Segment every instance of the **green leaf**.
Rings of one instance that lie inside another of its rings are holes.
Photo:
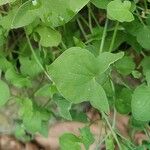
[[[143,68],[143,73],[145,76],[148,86],[150,86],[150,70],[149,65],[150,67],[150,57],[144,57],[144,58],[141,63],[141,65]]]
[[[150,26],[142,26],[137,33],[137,40],[142,47],[148,50],[150,49],[150,41],[149,43],[150,39]]]
[[[80,144],[79,144],[81,141],[78,137],[70,133],[65,133],[67,134],[63,134],[59,139],[60,147],[61,150],[81,150]]]
[[[127,114],[131,112],[131,103],[132,95],[132,91],[126,88],[123,88],[120,92],[118,91],[116,92],[117,96],[116,100],[115,101],[115,106],[118,112],[122,114]]]
[[[11,20],[12,20],[11,24],[11,28],[17,28],[26,26],[33,22],[39,15],[41,5],[37,7],[32,4],[32,1],[27,1],[21,5],[17,10],[15,14]]]
[[[69,21],[82,9],[90,0],[75,0],[77,1],[71,0],[59,0],[55,1],[51,0],[45,0],[47,1],[42,1],[43,5],[43,8],[41,12],[43,12],[42,17],[41,15],[41,19],[52,27],[57,27],[66,23]]]
[[[105,141],[106,146],[106,150],[115,150],[115,147],[113,139],[110,135]]]
[[[144,72],[150,69],[149,65],[150,67],[150,57],[146,56],[146,58],[145,56],[141,63],[142,69],[143,67],[143,72]]]
[[[148,70],[145,72],[145,76],[147,83],[147,85],[150,86],[150,70]]]
[[[4,29],[9,30],[10,30],[10,29],[12,25],[13,18],[15,15],[17,11],[17,8],[15,8],[11,10],[7,13],[9,14],[1,18],[0,19],[0,24]]]
[[[26,98],[19,100],[20,105],[19,114],[19,115],[23,121],[23,124],[26,130],[27,131],[33,134],[37,133],[35,132],[41,133],[45,135],[46,134],[45,130],[46,130],[48,134],[48,122],[48,121],[50,117],[50,113],[45,109],[39,108],[41,107],[35,106],[32,102],[32,100],[28,98]],[[47,124],[45,124],[43,123],[46,122],[47,122]],[[46,125],[47,125],[47,127],[45,126]]]
[[[18,101],[20,105],[20,107],[19,112],[18,112],[20,117],[25,118],[31,117],[33,114],[33,105],[31,99],[27,98],[23,99],[19,99]]]
[[[38,75],[44,71],[39,66],[36,61],[33,57],[29,58],[31,57],[20,57],[19,59],[21,67],[20,65],[20,67],[21,73],[25,76],[29,76],[33,78],[34,77]]]
[[[130,22],[134,20],[134,17],[130,10],[131,6],[131,2],[126,0],[123,2],[120,0],[114,0],[110,2],[107,6],[107,13],[109,18],[113,20],[116,20],[120,22]]]
[[[142,73],[136,70],[132,71],[132,76],[137,79],[140,79],[142,77]]]
[[[53,85],[49,84],[46,84],[44,85],[33,95],[38,96],[47,97],[52,98],[52,97],[54,93],[53,92],[53,87],[54,89]]]
[[[6,71],[6,70],[13,67],[11,63],[3,56],[0,56],[0,70],[4,71],[5,73]]]
[[[88,118],[87,115],[83,112],[78,112],[78,109],[77,111],[73,110],[70,110],[71,116],[73,121],[81,122],[86,123],[88,122]]]
[[[77,1],[71,0],[59,0],[55,1],[51,0],[48,0],[44,1],[40,0],[36,3],[31,1],[28,1],[21,5],[21,6],[18,10],[12,22],[12,28],[17,28],[22,27],[28,25],[33,22],[36,18],[39,18],[45,23],[52,27],[56,27],[64,24],[71,20],[89,1],[90,0],[75,0]]]
[[[150,121],[150,112],[149,114],[150,106],[150,87],[144,85],[140,85],[142,86],[137,87],[134,92],[132,97],[132,101],[131,104],[133,116],[136,120],[143,121]]]
[[[65,99],[66,99],[74,103],[80,103],[84,101],[90,101],[93,106],[98,109],[107,112],[109,111],[109,107],[106,95],[101,85],[96,82],[96,78],[101,74],[107,70],[112,63],[123,57],[123,53],[114,54],[106,52],[107,53],[103,53],[97,58],[95,58],[94,55],[85,49],[83,49],[76,47],[74,47],[67,50],[59,57],[48,67],[48,71],[56,85],[59,91]]]
[[[91,0],[92,3],[97,7],[101,9],[106,9],[109,2],[111,2],[111,0]]]
[[[123,75],[129,75],[131,72],[132,74],[132,72],[135,68],[135,64],[132,58],[128,57],[129,56],[124,56],[122,59],[118,60],[115,64],[115,66],[118,72]]]
[[[143,26],[139,20],[140,19],[135,18],[134,21],[131,22],[127,22],[123,23],[123,27],[125,27],[125,30],[130,34],[134,36],[136,36],[140,28],[143,27]]]
[[[90,145],[94,143],[94,141],[95,141],[92,133],[91,132],[89,127],[85,127],[81,129],[80,130],[80,136],[81,140],[84,145],[86,149],[87,150],[89,150]]]
[[[26,77],[23,76],[19,74],[13,69],[8,69],[5,74],[5,77],[7,81],[8,81],[15,86],[20,88],[25,87],[31,87],[32,85],[31,81]]]
[[[10,96],[10,91],[8,86],[4,81],[0,80],[0,107],[6,104]]]
[[[19,125],[21,124],[18,125],[18,123],[15,127],[15,129],[14,133],[16,138],[22,141],[28,141],[29,139],[29,138],[26,134],[24,126],[20,126],[23,124]]]
[[[61,41],[61,34],[57,31],[47,27],[38,27],[36,30],[36,31],[40,36],[40,45],[45,46],[43,47],[47,47],[58,46]]]
[[[29,116],[25,118],[23,118],[23,123],[27,131],[33,134],[37,133],[37,132],[41,133],[40,132],[42,128],[42,121],[40,117],[40,112],[34,110],[33,113],[33,115],[31,116]]]
[[[65,99],[61,96],[57,95],[54,95],[53,100],[54,98],[54,101],[57,105],[59,113],[62,117],[68,120],[72,120],[72,118],[70,112],[71,107],[71,103]]]

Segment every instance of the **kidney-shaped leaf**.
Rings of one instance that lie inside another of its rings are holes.
[[[60,93],[68,100],[69,100],[74,103],[79,103],[85,101],[90,101],[93,106],[98,109],[107,112],[109,111],[109,107],[106,95],[101,85],[96,82],[96,78],[107,69],[108,69],[109,65],[114,62],[111,58],[109,62],[108,60],[101,64],[100,57],[97,58],[91,53],[85,49],[83,49],[76,47],[74,47],[67,50],[59,57],[55,60],[53,64],[49,66],[48,70]],[[123,55],[122,53],[118,54],[114,54],[108,53],[113,57],[117,55],[118,56],[116,60],[122,57]],[[102,59],[106,60],[102,56],[101,60]],[[105,53],[101,54],[105,56]]]
[[[112,1],[107,5],[107,9],[108,17],[113,20],[116,20],[120,22],[130,22],[134,20],[134,17],[130,10],[131,6],[131,2],[126,0],[123,2],[120,0],[114,0]]]
[[[135,119],[141,121],[150,121],[150,88],[149,86],[145,86],[143,85],[138,87],[137,87],[134,92],[132,98],[131,106],[132,108],[132,112]]]

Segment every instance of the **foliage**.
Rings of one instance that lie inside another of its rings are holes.
[[[52,118],[73,121],[79,120],[91,125],[81,106],[87,104],[96,109],[101,114],[111,131],[110,135],[106,135],[104,141],[107,149],[115,149],[115,144],[118,144],[119,149],[141,149],[149,146],[148,142],[140,147],[134,145],[132,139],[129,144],[123,143],[121,137],[117,133],[115,129],[115,116],[111,127],[111,123],[107,115],[114,110],[121,114],[125,114],[134,121],[130,121],[132,126],[138,126],[138,122],[142,122],[141,130],[145,131],[150,119],[150,28],[150,2],[146,0],[56,0],[0,0],[0,97],[0,107],[7,109],[7,105],[14,104],[19,108],[15,110],[17,115],[13,119],[16,128],[12,132],[18,138],[22,140],[31,140],[37,132],[47,136],[49,122]],[[70,133],[66,133],[60,137],[60,145],[62,150],[73,149],[80,150],[82,145],[88,150],[90,145],[94,143],[94,138],[88,126],[79,130],[81,135],[77,136]]]

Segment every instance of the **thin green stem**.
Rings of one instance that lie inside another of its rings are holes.
[[[114,105],[114,114],[113,119],[112,128],[115,129],[116,121],[116,110]],[[114,94],[115,94],[115,89],[113,81],[110,79],[112,90]],[[114,103],[115,105],[116,95],[114,95],[113,98]]]
[[[89,27],[91,33],[93,33],[92,23],[91,12],[90,3],[88,6],[88,15]]]
[[[119,148],[119,150],[122,150],[121,146],[118,139],[116,134],[109,121],[106,114],[103,112],[102,111],[102,115],[106,122],[115,140]]]
[[[137,8],[136,9],[135,11],[140,22],[145,26],[145,24],[141,17]],[[136,1],[134,0],[135,5],[136,5]]]
[[[117,20],[115,27],[112,39],[109,50],[109,52],[112,52],[115,41],[118,29],[119,23]]]
[[[79,15],[79,16],[85,25],[90,29],[88,21],[80,14]]]
[[[137,9],[135,11],[139,20],[142,24],[144,27],[145,25],[145,24],[140,15]]]
[[[35,60],[39,66],[43,71],[49,80],[52,81],[51,78],[47,72],[44,68],[36,55],[36,54],[33,48],[29,37],[26,31],[26,28],[25,30],[26,38],[29,45],[31,51],[33,55]]]
[[[87,39],[86,32],[85,32],[83,27],[79,19],[77,19],[77,22],[82,33],[86,41],[87,41]]]
[[[147,12],[148,9],[147,0],[144,0],[145,11]]]
[[[96,148],[96,150],[99,150],[101,146],[103,143],[104,141],[105,143],[105,141],[110,135],[110,133],[108,133],[100,142],[100,144],[99,142]]]
[[[101,42],[99,51],[99,55],[103,50],[104,44],[107,31],[108,23],[108,19],[106,19],[104,28]]]
[[[90,11],[91,15],[93,18],[96,24],[100,29],[101,27],[98,21],[93,12],[94,11]]]

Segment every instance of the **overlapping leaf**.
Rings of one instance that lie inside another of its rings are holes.
[[[73,18],[89,1],[90,0],[75,0],[77,1],[71,0],[59,0],[55,1],[51,0],[39,0],[35,3],[32,3],[32,1],[29,1],[25,2],[20,8],[19,7],[15,15],[13,16],[11,28],[17,28],[22,27],[28,25],[33,22],[36,18],[40,18],[42,21],[46,23],[52,27],[56,27],[64,24]]]
[[[76,47],[74,47],[67,50],[59,57],[55,60],[53,64],[48,67],[48,70],[60,93],[68,100],[69,100],[74,103],[79,103],[85,101],[90,101],[93,106],[98,109],[107,112],[109,111],[109,107],[106,95],[104,90],[101,85],[97,83],[96,78],[101,74],[107,70],[112,63],[123,57],[123,53],[114,54],[106,52],[107,53],[103,53],[98,57],[97,58],[91,53],[85,49],[83,49]]]

